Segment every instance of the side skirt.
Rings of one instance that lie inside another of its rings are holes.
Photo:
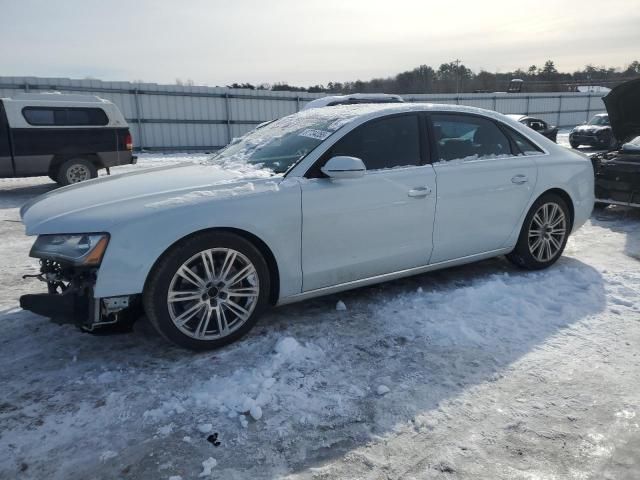
[[[277,302],[277,306],[284,305],[326,295],[402,278],[420,274],[427,272],[474,262],[506,254],[513,250],[513,246],[499,249],[446,261],[423,266],[380,275],[327,287],[316,289],[282,298]]]

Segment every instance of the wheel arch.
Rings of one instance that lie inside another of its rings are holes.
[[[567,205],[569,209],[571,228],[570,227],[569,232],[573,226],[575,218],[575,207],[572,199],[568,192],[564,189],[555,187],[547,190],[542,193],[535,199],[533,203],[535,203],[538,199],[547,194],[555,194],[559,196],[564,200]]]
[[[195,231],[175,241],[162,252],[155,261],[146,276],[144,284],[144,290],[146,290],[148,281],[161,259],[172,249],[191,238],[204,233],[215,232],[225,232],[232,233],[241,237],[253,244],[260,252],[263,256],[266,262],[271,276],[269,298],[270,304],[275,305],[278,301],[280,290],[280,278],[278,265],[275,256],[269,246],[263,240],[253,233],[238,228],[228,227],[213,227]]]
[[[97,154],[56,154],[52,159],[49,166],[49,170],[48,175],[52,176],[56,176],[58,173],[60,168],[66,161],[74,159],[82,159],[90,162],[99,170],[105,167],[104,166],[103,163]]]

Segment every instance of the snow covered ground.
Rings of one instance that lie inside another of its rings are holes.
[[[245,340],[216,352],[195,354],[167,345],[143,319],[130,334],[92,336],[18,309],[18,298],[22,293],[42,291],[41,283],[20,276],[37,270],[37,262],[27,256],[33,239],[24,237],[17,210],[26,200],[56,187],[46,178],[0,180],[0,264],[2,268],[0,303],[0,479],[130,479],[253,478],[324,479],[340,478],[633,479],[640,467],[640,212],[614,207],[597,213],[569,242],[565,256],[548,272],[521,272],[500,258],[271,310]],[[142,155],[138,166],[114,169],[114,174],[151,165],[200,160],[203,155]]]

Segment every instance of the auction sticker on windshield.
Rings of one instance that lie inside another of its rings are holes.
[[[325,130],[311,129],[306,129],[302,131],[297,135],[312,138],[319,140],[324,140],[330,136],[332,132],[324,131]]]

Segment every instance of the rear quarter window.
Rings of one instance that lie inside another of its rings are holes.
[[[108,124],[108,118],[106,114],[102,109],[98,108],[68,107],[26,107],[21,111],[25,119],[30,125],[39,126],[103,126]]]

